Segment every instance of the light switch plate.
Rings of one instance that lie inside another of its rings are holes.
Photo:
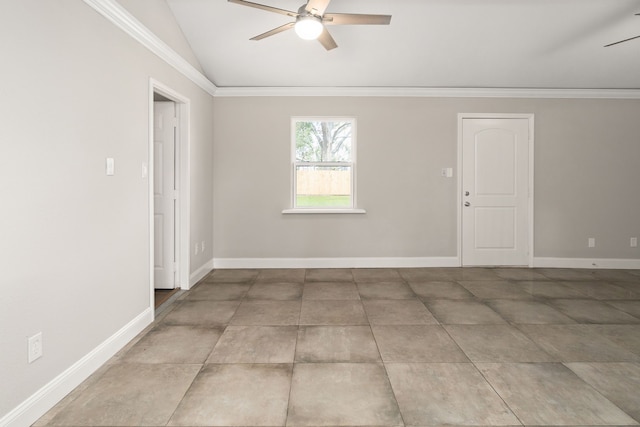
[[[109,176],[113,176],[115,172],[115,165],[114,158],[106,158],[106,175]]]
[[[453,177],[453,168],[442,168],[441,171],[441,176],[446,178],[450,178]]]

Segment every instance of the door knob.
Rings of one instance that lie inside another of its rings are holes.
[[[469,191],[465,191],[465,196],[469,196],[470,195]]]
[[[465,207],[469,207],[471,205],[470,202],[466,201],[464,204]]]

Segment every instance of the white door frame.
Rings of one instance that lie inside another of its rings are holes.
[[[151,78],[149,82],[149,130],[147,174],[149,186],[148,192],[149,220],[149,270],[150,308],[153,308],[154,300],[154,181],[154,142],[153,138],[154,124],[153,110],[154,106],[154,92],[176,103],[177,124],[176,139],[178,161],[176,161],[178,170],[176,175],[178,183],[178,207],[175,222],[176,226],[177,272],[178,286],[182,289],[189,289],[190,261],[189,245],[190,237],[190,139],[189,131],[190,111],[190,100],[164,84]]]
[[[458,127],[457,192],[456,202],[457,206],[458,237],[457,248],[458,265],[462,267],[462,181],[463,173],[462,169],[463,125],[463,119],[476,119],[480,118],[491,119],[528,119],[529,125],[529,150],[528,155],[529,159],[528,212],[528,246],[528,266],[533,268],[534,248],[534,114],[492,113],[458,113]]]

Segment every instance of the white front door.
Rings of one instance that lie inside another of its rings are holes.
[[[154,102],[154,153],[153,157],[154,175],[154,285],[155,289],[174,289],[176,285],[176,238],[175,234],[176,202],[175,131],[176,127],[175,106],[174,102]]]
[[[529,216],[529,153],[530,135],[528,118],[462,118],[462,265],[469,266],[478,265],[497,266],[525,266],[529,264]]]

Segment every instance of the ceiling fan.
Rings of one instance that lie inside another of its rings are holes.
[[[389,25],[392,15],[353,14],[349,13],[324,13],[331,0],[309,0],[295,12],[243,0],[227,0],[230,2],[288,16],[296,20],[251,38],[250,40],[260,40],[287,30],[293,28],[301,38],[309,40],[317,39],[327,51],[336,48],[337,44],[325,26],[330,25]]]
[[[629,38],[619,41],[605,45],[604,47],[608,47],[622,43],[632,40],[640,38],[640,35],[637,36]],[[640,16],[640,13],[637,13],[636,16]]]

